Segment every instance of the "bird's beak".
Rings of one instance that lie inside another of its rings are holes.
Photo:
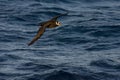
[[[59,26],[61,26],[61,23],[59,21]]]

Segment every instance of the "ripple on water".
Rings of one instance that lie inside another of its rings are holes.
[[[109,59],[106,59],[102,60],[92,61],[90,65],[93,66],[94,66],[106,69],[113,69],[120,70],[120,64],[119,63]]]

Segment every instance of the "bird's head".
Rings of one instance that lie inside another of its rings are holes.
[[[59,26],[61,25],[61,23],[57,21],[56,20],[56,25]]]

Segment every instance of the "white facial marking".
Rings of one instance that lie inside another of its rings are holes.
[[[61,22],[56,21],[56,25],[58,25],[59,27],[60,23]]]

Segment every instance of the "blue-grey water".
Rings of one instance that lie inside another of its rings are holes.
[[[0,80],[120,80],[120,0],[0,0]],[[69,10],[69,14],[67,16],[61,17],[57,20],[63,24],[59,27],[51,29],[47,29],[42,37],[31,46],[26,46],[33,38],[37,32],[39,28],[38,23],[48,20],[55,16],[65,12]]]

